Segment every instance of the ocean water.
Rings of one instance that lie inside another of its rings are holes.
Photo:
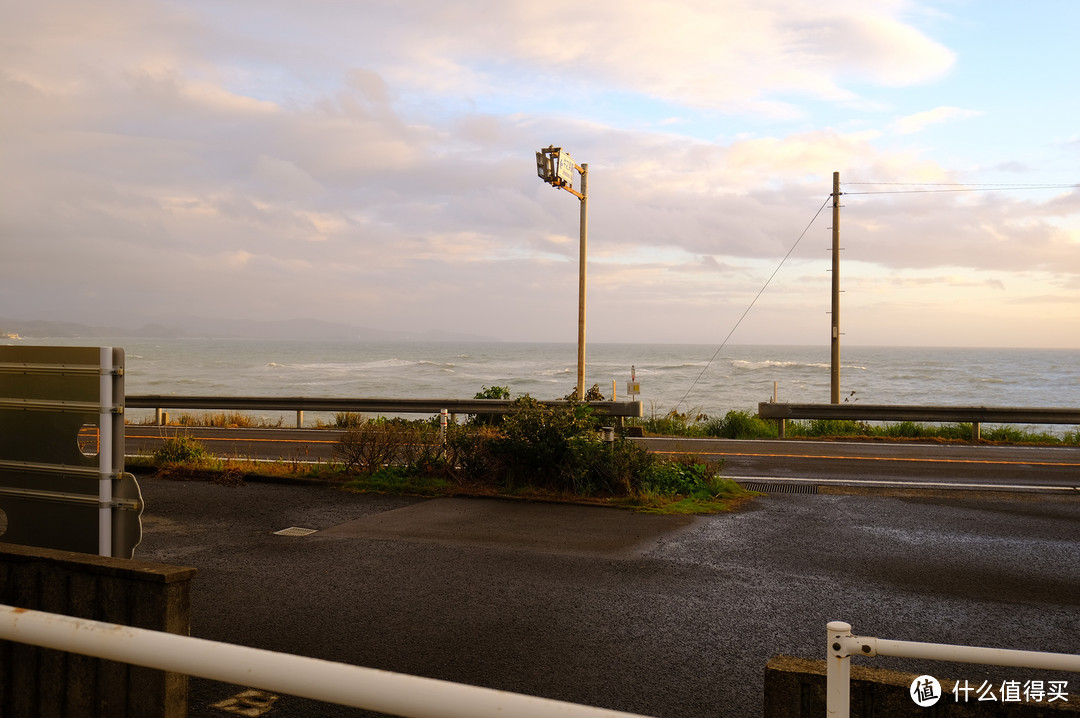
[[[387,398],[471,398],[485,386],[508,386],[514,396],[527,393],[541,399],[562,398],[576,385],[576,345],[572,343],[385,343],[186,339],[148,339],[83,338],[26,340],[20,343],[122,346],[126,354],[127,394],[225,395]],[[776,393],[778,401],[828,403],[830,388],[830,351],[828,346],[734,346],[682,345],[597,343],[586,346],[586,387],[597,383],[605,397],[623,399],[633,366],[646,414],[664,415],[671,409],[719,417],[730,409],[753,410]],[[1026,349],[841,347],[841,399],[863,403],[1059,407],[1080,407],[1080,350]],[[139,410],[131,410],[131,420],[139,420]]]

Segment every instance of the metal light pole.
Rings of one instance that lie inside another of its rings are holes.
[[[536,153],[537,171],[540,178],[557,189],[564,189],[577,197],[580,202],[579,289],[577,368],[577,397],[582,402],[585,397],[584,379],[585,363],[586,289],[587,243],[587,194],[588,164],[577,165],[567,152],[558,147],[550,146]],[[574,170],[581,174],[580,192],[573,189]]]

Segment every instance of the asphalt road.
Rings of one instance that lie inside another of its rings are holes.
[[[1080,654],[1080,500],[1019,494],[1006,501],[978,498],[901,498],[859,495],[774,495],[757,498],[738,513],[707,517],[654,517],[612,509],[484,499],[423,499],[350,494],[330,488],[257,484],[233,486],[143,478],[145,536],[135,558],[197,567],[193,591],[194,636],[665,717],[761,716],[763,666],[776,653],[823,658],[825,627],[829,620],[847,620],[859,635]],[[858,662],[971,681],[1014,679],[1070,680],[1071,701],[1080,701],[1080,675],[875,658]],[[266,716],[356,716],[362,712],[283,695]],[[192,717],[229,715],[210,706],[242,688],[195,679]],[[294,526],[319,530],[306,537],[284,537],[271,532]]]
[[[1005,446],[911,442],[851,442],[648,438],[636,440],[656,452],[690,453],[723,461],[723,474],[735,478],[872,481],[964,483],[968,484],[1041,486],[1080,489],[1080,447]],[[275,460],[332,460],[337,432],[311,429],[230,429],[127,426],[126,441],[128,454],[151,453],[166,435],[178,432],[191,436],[219,456],[234,456]]]

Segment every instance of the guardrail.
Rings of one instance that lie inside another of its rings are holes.
[[[634,714],[491,689],[218,642],[186,636],[0,605],[0,638],[39,646],[270,691],[276,691],[327,702],[411,718],[545,718],[557,716],[571,718],[643,718]]]
[[[505,414],[510,412],[515,400],[489,399],[400,399],[378,398],[201,396],[147,395],[127,395],[125,403],[128,408],[155,408],[155,422],[160,425],[163,409],[195,409],[297,411],[297,429],[303,426],[303,411],[364,412],[402,414],[416,413],[425,414],[438,414],[445,409],[450,415],[465,414]],[[598,401],[587,403],[597,414],[619,418],[643,416],[643,403],[639,401]],[[568,406],[570,402],[562,399],[539,402],[550,407]]]
[[[982,423],[1023,424],[1080,424],[1080,409],[1070,408],[1049,408],[962,406],[844,404],[802,404],[763,402],[759,404],[759,418],[779,421],[779,438],[785,438],[785,425],[787,420],[823,419],[869,421],[905,421],[960,422],[972,424],[972,442],[980,439]]]
[[[827,714],[828,718],[848,718],[850,713],[850,657],[854,655],[872,657],[876,655],[1040,669],[1080,672],[1080,655],[1041,652],[903,641],[857,636],[851,634],[851,625],[840,620],[827,623],[828,641],[827,685],[826,690]],[[923,694],[930,699],[934,696]]]

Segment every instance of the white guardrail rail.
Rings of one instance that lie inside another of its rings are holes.
[[[827,624],[828,638],[827,691],[827,718],[850,718],[850,656],[871,657],[879,655],[909,658],[1050,670],[1080,672],[1080,655],[903,641],[852,635],[850,623],[834,621]]]
[[[532,696],[305,657],[179,635],[0,605],[0,639],[13,641],[259,689],[285,693],[326,702],[412,718],[544,718],[645,718],[634,714]]]

